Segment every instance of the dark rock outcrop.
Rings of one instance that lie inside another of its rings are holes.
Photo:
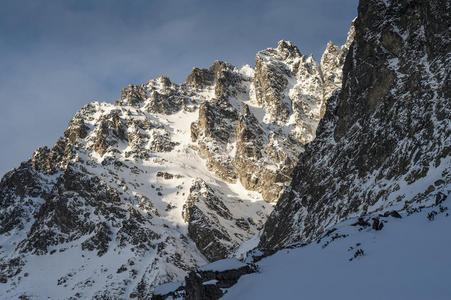
[[[203,270],[203,268],[190,272],[183,283],[171,290],[167,290],[162,293],[157,293],[153,295],[152,300],[160,300],[177,298],[181,297],[187,300],[213,300],[220,299],[225,294],[224,290],[236,284],[239,278],[244,275],[254,273],[258,271],[256,266],[252,264],[241,264],[241,266],[232,269],[228,268],[217,270]]]
[[[190,189],[190,193],[184,206],[183,217],[188,224],[188,235],[195,243],[200,252],[207,257],[208,261],[215,261],[224,258],[230,250],[237,246],[232,243],[231,238],[227,232],[220,225],[215,214],[208,214],[208,211],[212,210],[220,216],[230,220],[232,217],[231,213],[210,187],[204,181],[196,181]],[[207,206],[205,210],[203,206]]]
[[[255,266],[247,265],[237,269],[221,271],[203,271],[191,272],[185,280],[185,300],[212,300],[221,298],[224,294],[223,289],[228,288],[235,284],[242,275],[248,274],[256,272]],[[210,280],[211,284],[207,284]]]
[[[239,244],[251,237],[251,233],[257,231],[259,227],[263,224],[264,216],[260,210],[255,217],[255,221],[250,222],[247,215],[243,212],[236,211],[236,206],[240,199],[227,199],[217,189],[210,186],[203,180],[195,179],[191,187],[190,191],[182,211],[182,217],[188,225],[188,237],[194,242],[201,253],[211,262],[227,257]]]

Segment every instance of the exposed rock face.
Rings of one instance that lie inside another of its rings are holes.
[[[285,63],[284,65],[284,60],[289,59],[291,63],[295,59],[301,58],[301,54],[297,48],[289,43],[282,41],[278,44],[278,49],[269,49],[259,52],[256,58],[256,75],[254,79],[256,101],[264,107],[269,119],[272,121],[286,122],[291,112],[291,104],[289,99],[285,99],[286,96],[284,92],[288,85],[288,81],[287,77],[291,77],[291,71]],[[272,59],[274,56],[276,59]]]
[[[343,219],[387,209],[409,209],[439,195],[449,193],[451,176],[450,171],[450,122],[451,116],[449,104],[450,95],[448,70],[450,63],[449,2],[437,0],[429,1],[399,1],[365,0],[360,2],[358,17],[355,22],[355,38],[349,50],[343,70],[343,88],[340,94],[328,100],[326,113],[320,124],[317,139],[307,146],[294,172],[291,186],[283,195],[267,222],[260,243],[261,247],[282,247],[296,241],[307,242],[317,237],[327,228]]]
[[[343,66],[350,47],[355,37],[355,29],[354,20],[348,33],[346,42],[343,46],[339,47],[335,45],[331,42],[328,43],[325,51],[321,59],[321,68],[323,76],[324,84],[324,92],[323,96],[325,100],[321,108],[320,118],[323,118],[325,112],[325,108],[327,99],[330,99],[333,95],[341,90],[343,75]]]
[[[235,182],[237,177],[232,164],[232,159],[228,154],[229,151],[228,146],[235,138],[234,132],[238,115],[237,111],[233,108],[229,102],[223,99],[215,99],[210,102],[205,102],[200,106],[199,113],[199,120],[191,125],[191,134],[193,141],[197,141],[199,146],[199,155],[203,158],[207,159],[207,167],[214,172],[216,176],[226,181],[231,183]]]
[[[219,190],[214,189],[201,179],[196,179],[190,189],[190,192],[183,208],[182,215],[184,219],[188,224],[188,235],[194,242],[201,253],[210,261],[215,261],[224,258],[240,244],[249,238],[251,234],[261,228],[265,219],[265,215],[261,212],[251,217],[246,211],[240,211],[236,209],[240,204],[241,199],[225,198]]]
[[[182,298],[189,300],[212,300],[219,299],[225,294],[224,290],[234,285],[242,275],[254,273],[258,271],[255,265],[251,264],[244,264],[239,262],[234,259],[228,259],[212,264],[212,269],[208,265],[200,269],[190,272],[185,281],[178,284],[166,287],[166,286],[159,287],[152,299],[157,300]],[[215,266],[218,264],[225,264],[219,268],[215,269]],[[229,267],[226,262],[229,262]]]
[[[187,201],[184,207],[183,216],[188,225],[188,232],[189,236],[196,244],[198,248],[211,262],[222,258],[228,253],[227,248],[224,242],[230,242],[231,238],[226,231],[221,228],[219,223],[218,216],[214,213],[211,215],[206,215],[205,208],[198,206],[202,205],[206,206],[207,210],[211,210],[217,213],[226,220],[231,220],[232,216],[229,210],[217,196],[213,190],[203,181],[197,181],[191,188]],[[212,217],[213,222],[209,221]]]
[[[311,57],[304,57],[295,46],[286,41],[280,41],[276,49],[269,48],[257,54],[255,71],[248,67],[238,70],[223,62],[217,62],[207,70],[194,69],[186,83],[197,87],[211,85],[215,92],[215,98],[200,105],[199,120],[191,125],[191,138],[198,143],[200,156],[207,159],[207,165],[217,176],[226,181],[232,183],[238,179],[247,189],[260,192],[266,201],[272,202],[278,199],[285,187],[289,185],[291,179],[290,175],[296,164],[298,156],[304,150],[302,145],[314,139],[318,123],[324,113],[324,107],[327,99],[341,88],[342,66],[353,37],[353,29],[351,29],[347,43],[341,47],[329,43],[320,65]]]
[[[219,271],[209,271],[191,272],[185,281],[185,299],[190,300],[212,300],[221,298],[224,294],[223,289],[228,288],[235,284],[242,275],[248,274],[256,272],[256,269],[249,265],[244,266],[236,269]]]
[[[189,87],[190,86],[201,89],[205,86],[206,86],[214,84],[215,77],[214,72],[208,69],[204,69],[194,68],[191,73],[188,77],[186,83]]]

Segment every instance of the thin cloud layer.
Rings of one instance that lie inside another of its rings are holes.
[[[80,107],[92,100],[113,101],[119,97],[121,88],[131,83],[141,83],[162,75],[168,76],[175,82],[182,83],[194,66],[206,67],[219,58],[238,66],[248,63],[253,64],[255,53],[262,49],[275,46],[278,40],[284,39],[293,41],[305,55],[311,53],[318,59],[330,39],[339,44],[344,42],[351,21],[356,15],[357,0],[281,1],[151,1],[34,1],[15,0],[2,2],[0,14],[0,109],[0,175],[28,158],[37,147],[45,145],[51,146],[63,132],[69,120]]]

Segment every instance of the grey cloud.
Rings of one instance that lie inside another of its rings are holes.
[[[44,145],[51,146],[63,132],[69,120],[80,107],[92,100],[113,101],[119,97],[121,88],[128,84],[145,82],[160,75],[166,75],[176,82],[183,82],[194,66],[206,67],[218,58],[239,66],[247,63],[253,64],[255,53],[262,49],[275,46],[279,39],[289,39],[296,43],[304,54],[312,53],[318,59],[328,40],[340,43],[344,42],[350,22],[356,14],[357,0],[277,1],[119,1],[112,0],[84,1],[43,1],[7,0],[2,2],[0,14],[0,135],[2,142],[0,148],[0,175],[29,157],[36,147]]]

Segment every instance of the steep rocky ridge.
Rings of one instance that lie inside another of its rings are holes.
[[[224,63],[216,63],[207,70],[194,70],[187,83],[197,87],[212,84],[216,77],[215,98],[201,104],[199,111],[199,120],[191,125],[192,140],[198,143],[200,156],[207,159],[207,167],[225,181],[233,183],[238,180],[247,189],[260,192],[265,200],[269,202],[277,201],[284,189],[291,181],[291,173],[303,148],[302,145],[314,139],[317,125],[324,114],[325,103],[329,97],[338,91],[341,86],[343,64],[354,34],[352,26],[346,44],[339,47],[330,42],[319,65],[311,56],[302,56],[297,47],[286,41],[280,41],[275,49],[269,48],[258,53],[256,57],[255,70],[245,66],[241,73]]]
[[[31,158],[6,174],[0,183],[0,296],[6,298],[28,297],[33,298],[47,297],[78,299],[149,298],[155,285],[181,280],[196,267],[225,257],[260,230],[280,194],[290,181],[290,175],[305,142],[312,139],[326,99],[324,95],[334,94],[339,85],[325,84],[323,77],[341,81],[340,57],[348,48],[329,45],[321,68],[311,57],[305,57],[289,42],[281,41],[276,49],[268,49],[258,53],[256,71],[249,66],[238,69],[225,62],[216,62],[208,69],[194,69],[184,84],[173,84],[168,77],[160,77],[144,84],[130,85],[122,90],[121,97],[115,104],[91,102],[74,115],[63,135],[52,148],[43,147],[36,150]],[[278,110],[282,104],[287,110]]]
[[[343,69],[343,86],[341,92],[329,99],[325,116],[320,123],[316,138],[301,155],[290,186],[281,198],[265,225],[259,246],[270,248],[284,247],[293,242],[308,242],[318,237],[328,228],[340,221],[352,217],[392,209],[409,211],[428,204],[442,201],[450,192],[450,165],[451,127],[449,68],[451,64],[449,22],[450,3],[446,1],[404,1],[363,0],[359,3],[358,17],[355,22],[355,38],[350,47]]]

